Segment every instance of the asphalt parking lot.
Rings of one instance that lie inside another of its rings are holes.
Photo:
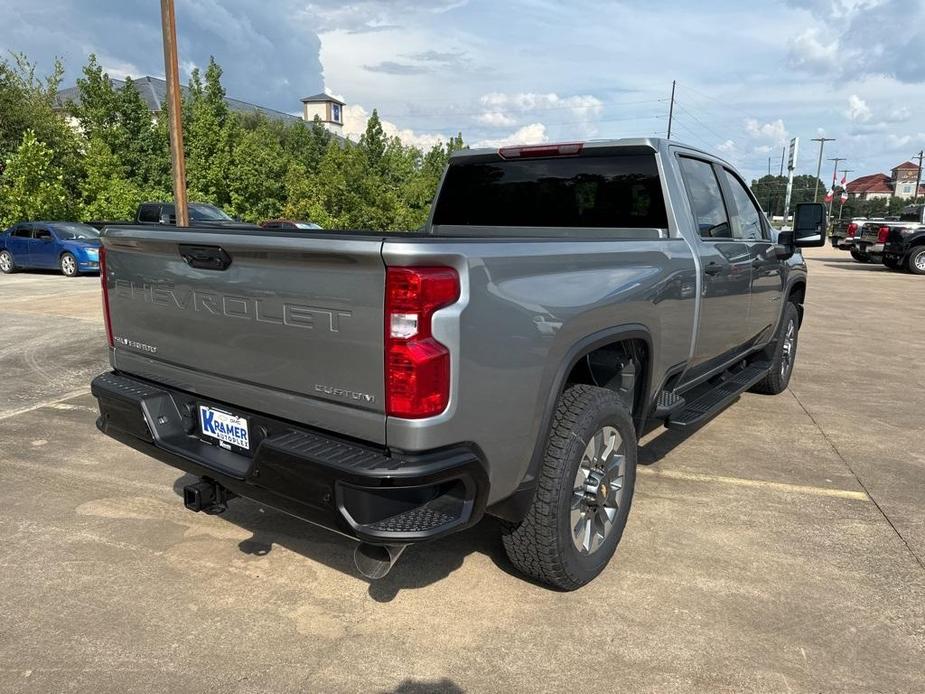
[[[925,279],[852,262],[847,254],[827,248],[812,251],[805,321],[791,390],[775,398],[749,394],[687,440],[668,434],[645,439],[636,499],[624,539],[610,568],[590,586],[571,594],[554,593],[515,577],[490,519],[468,532],[407,551],[388,578],[371,584],[354,573],[350,542],[249,501],[237,500],[223,517],[189,513],[178,495],[186,477],[97,433],[89,380],[106,366],[97,277],[69,280],[51,273],[0,276],[0,692],[115,691],[327,692],[704,691],[919,692],[925,690],[925,378]]]

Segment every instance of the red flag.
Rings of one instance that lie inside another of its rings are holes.
[[[828,203],[832,202],[834,197],[834,187],[826,191],[828,192],[826,194],[824,200],[827,204]]]
[[[844,204],[848,199],[847,182],[845,173],[841,181],[841,186],[842,190],[840,198],[841,203]]]

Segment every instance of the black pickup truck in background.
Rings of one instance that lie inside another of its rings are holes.
[[[857,246],[859,252],[867,254],[876,262],[881,262],[889,268],[897,271],[908,270],[914,274],[925,274],[925,204],[906,206],[897,220],[887,221],[872,221],[863,225]]]
[[[156,225],[171,226],[176,224],[176,217],[175,204],[168,202],[144,202],[139,205],[134,220],[93,220],[86,223],[100,230],[107,226],[125,225],[129,224],[142,225]],[[194,202],[189,204],[190,226],[254,229],[256,226],[233,218],[219,208],[210,204]]]

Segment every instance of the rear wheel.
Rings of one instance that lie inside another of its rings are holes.
[[[907,262],[909,270],[914,274],[925,275],[925,247],[920,247],[913,250]]]
[[[523,522],[505,527],[503,542],[510,561],[523,573],[543,583],[564,590],[574,590],[594,579],[607,566],[622,536],[631,505],[634,487],[637,455],[635,430],[632,418],[619,396],[608,389],[578,384],[566,390],[558,401],[533,502]]]
[[[7,274],[15,272],[16,268],[13,258],[10,252],[5,250],[0,253],[0,272]]]
[[[61,257],[60,262],[61,272],[67,277],[76,277],[79,273],[77,261],[74,255],[70,253],[64,253]]]
[[[751,388],[751,392],[773,395],[783,392],[788,386],[795,361],[798,341],[799,321],[799,315],[796,305],[789,301],[785,307],[778,333],[774,343],[768,347],[766,353],[770,356],[771,366],[767,375]]]
[[[863,263],[871,263],[871,257],[867,254],[854,249],[853,248],[850,252],[853,259],[858,262]]]

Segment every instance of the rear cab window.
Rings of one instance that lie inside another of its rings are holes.
[[[707,240],[733,239],[733,231],[722,194],[721,187],[712,164],[703,160],[680,155],[679,160],[683,181],[688,194],[700,237]]]
[[[655,154],[646,154],[616,154],[507,159],[492,155],[464,157],[450,164],[434,211],[433,226],[583,229],[668,229],[666,209]]]

